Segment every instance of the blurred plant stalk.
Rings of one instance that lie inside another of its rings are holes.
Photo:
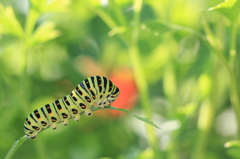
[[[23,48],[22,53],[23,59],[22,64],[23,62],[22,79],[22,91],[21,96],[22,94],[22,99],[24,99],[23,107],[24,109],[24,114],[28,114],[30,110],[29,110],[28,106],[30,105],[30,100],[31,90],[30,85],[31,87],[31,81],[27,73],[28,65],[28,59],[30,51],[31,48],[33,47],[30,42],[31,42],[31,37],[34,33],[34,27],[37,21],[40,16],[34,9],[30,8],[29,12],[26,18],[24,34],[23,41]],[[45,154],[44,147],[42,143],[42,141],[38,140],[35,144],[36,150],[41,159],[46,157]]]
[[[133,21],[135,26],[134,29],[132,33],[132,37],[131,41],[128,46],[131,60],[132,61],[132,65],[134,72],[135,79],[138,89],[140,93],[141,102],[144,110],[145,116],[147,116],[151,121],[152,119],[152,114],[151,105],[149,101],[149,92],[147,83],[146,78],[143,71],[141,59],[138,47],[137,46],[140,24],[140,15],[142,7],[142,0],[135,0],[134,3],[134,17]],[[146,124],[146,128],[147,132],[148,140],[149,145],[152,147],[155,155],[155,159],[160,157],[158,153],[159,153],[157,141],[157,137],[155,131],[153,127]]]
[[[240,138],[240,95],[238,89],[239,87],[236,69],[236,53],[237,55],[236,46],[236,35],[237,25],[238,21],[236,19],[232,21],[231,33],[231,37],[229,53],[230,57],[228,61],[223,54],[224,47],[220,40],[214,35],[209,26],[205,18],[203,21],[203,28],[205,32],[206,36],[207,44],[218,61],[214,60],[214,74],[212,77],[213,81],[219,81],[217,80],[218,64],[219,62],[224,66],[228,74],[229,79],[230,91],[230,97],[231,103],[235,111],[237,122],[237,131],[238,141]],[[213,120],[215,115],[215,111],[217,103],[214,97],[218,89],[217,82],[212,83],[211,93],[206,98],[205,96],[205,101],[201,107],[198,121],[198,125],[199,131],[197,143],[192,154],[191,158],[198,159],[203,159],[206,157],[205,150],[204,150],[208,142],[210,130],[213,124]]]
[[[235,20],[232,21],[231,35],[230,48],[229,50],[230,58],[229,62],[224,56],[223,53],[223,44],[218,41],[216,37],[213,34],[210,28],[205,20],[204,20],[203,24],[204,30],[205,31],[208,43],[216,57],[219,59],[222,64],[226,69],[228,73],[229,77],[230,91],[230,98],[233,108],[234,108],[237,120],[238,128],[237,132],[238,140],[240,140],[240,95],[238,89],[240,88],[239,83],[237,78],[236,65],[236,58],[235,58],[237,53],[236,48],[236,33],[238,22],[239,21]],[[236,16],[236,18],[237,20],[238,16]]]
[[[133,21],[134,27],[134,29],[130,38],[124,34],[118,34],[118,35],[126,45],[128,48],[130,56],[134,74],[134,76],[137,86],[138,90],[140,93],[141,102],[144,110],[145,116],[152,120],[152,113],[151,106],[149,100],[149,94],[147,82],[144,74],[143,71],[141,59],[137,43],[139,34],[140,22],[140,15],[142,7],[142,0],[134,0],[133,5],[134,17]],[[159,150],[157,142],[158,142],[156,134],[154,128],[150,125],[146,124],[147,136],[148,144],[150,145],[154,152],[154,158],[160,159],[159,152]],[[89,5],[92,10],[107,24],[109,28],[113,30],[119,26],[117,24],[103,9],[92,6],[89,2],[86,1],[87,5]],[[120,16],[121,22],[123,26],[125,23],[125,16],[124,18],[122,14],[119,14],[120,12],[119,6],[116,4],[114,0],[112,0],[111,3],[114,7],[117,15]]]

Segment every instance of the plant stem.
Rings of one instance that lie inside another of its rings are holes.
[[[19,139],[20,140],[15,141],[7,154],[4,159],[11,159],[20,146],[28,139],[26,136],[24,136]]]
[[[142,0],[135,0],[133,8],[134,8],[134,20],[133,18],[134,26],[134,30],[133,30],[131,38],[130,38],[126,35],[120,34],[118,35],[123,42],[125,43],[128,48],[132,65],[135,79],[141,98],[141,102],[144,110],[145,116],[147,116],[151,121],[152,117],[152,113],[150,104],[149,99],[148,85],[143,72],[140,54],[139,55],[139,50],[137,44],[139,34],[140,18],[140,14],[142,7]],[[153,149],[155,154],[155,158],[159,158],[159,152],[157,142],[157,137],[153,127],[149,125],[146,125],[147,135],[147,139],[149,144]],[[117,25],[115,21],[104,11],[101,9],[90,6],[88,2],[86,2],[95,13],[107,24],[110,29],[114,29]]]
[[[31,87],[31,81],[28,76],[27,72],[28,66],[28,55],[31,48],[32,47],[30,43],[31,39],[31,37],[34,33],[34,27],[37,21],[37,20],[40,16],[40,14],[34,10],[35,9],[30,8],[28,15],[26,18],[25,27],[25,35],[23,41],[24,41],[22,53],[23,58],[22,59],[23,64],[22,79],[21,84],[22,82],[22,93],[21,93],[23,101],[25,101],[21,104],[23,104],[24,113],[27,114],[29,113],[28,108],[28,107],[30,104],[30,100],[31,90],[30,85]],[[45,155],[44,147],[41,140],[37,140],[34,144],[39,157],[42,158],[46,158]]]
[[[152,117],[152,113],[151,106],[149,100],[149,94],[147,82],[143,72],[142,64],[141,59],[137,45],[139,34],[140,19],[140,15],[142,7],[142,0],[135,0],[134,3],[134,29],[132,33],[132,37],[131,42],[128,46],[133,69],[134,73],[135,80],[137,85],[137,87],[140,93],[141,102],[144,110],[145,116],[147,116],[151,121]],[[153,127],[148,125],[144,125],[146,126],[147,134],[148,138],[147,139],[149,144],[153,149],[154,150],[155,158],[159,158],[158,151],[159,153],[157,142],[157,137],[155,131]]]
[[[131,59],[134,72],[135,79],[140,95],[141,101],[144,111],[145,116],[152,120],[151,105],[149,101],[149,95],[147,83],[142,70],[141,65],[142,67],[140,60],[141,62],[138,49],[135,45],[130,45],[129,48],[130,57]],[[154,128],[151,126],[146,124],[147,136],[148,136],[147,139],[149,144],[153,149],[155,153],[155,158],[157,158],[159,150],[158,151],[157,140],[158,142],[157,137]]]
[[[234,72],[232,70],[230,73],[229,71],[230,77],[230,99],[232,104],[235,111],[236,116],[237,120],[237,132],[238,140],[240,140],[240,107],[239,96],[240,98],[239,94],[238,89],[239,88],[236,76]]]
[[[217,57],[226,69],[228,73],[230,86],[230,98],[233,108],[234,108],[237,120],[237,128],[238,126],[237,134],[239,141],[240,139],[240,95],[238,90],[239,88],[239,83],[237,79],[237,75],[235,70],[236,56],[237,53],[236,46],[237,30],[239,13],[237,13],[238,15],[235,16],[235,19],[232,20],[231,35],[230,47],[229,52],[230,56],[230,60],[228,61],[223,54],[222,46],[219,42],[214,36],[211,31],[210,28],[207,23],[205,19],[203,22],[203,27],[206,34],[209,45]]]
[[[238,24],[238,14],[235,19],[232,21],[231,34],[231,39],[229,52],[230,56],[230,60],[229,62],[230,68],[229,72],[230,84],[230,99],[235,111],[236,116],[237,120],[238,129],[237,132],[238,140],[240,140],[240,100],[239,102],[240,95],[238,90],[239,88],[239,83],[237,79],[237,75],[235,70],[236,54],[237,54],[236,45],[237,30]]]

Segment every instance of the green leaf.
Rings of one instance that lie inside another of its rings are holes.
[[[159,127],[150,120],[147,118],[140,117],[136,115],[125,109],[113,107],[114,106],[111,106],[106,108],[96,107],[92,107],[93,112],[94,111],[99,110],[105,109],[104,110],[108,109],[112,110],[116,110],[121,111],[127,113],[131,115],[139,120],[143,121],[159,129],[161,129]]]
[[[240,157],[240,152],[239,154],[240,150],[240,141],[234,140],[232,141],[230,141],[224,144],[224,146],[227,150],[227,154],[232,158],[235,159],[239,159]]]
[[[14,142],[11,148],[7,154],[4,159],[10,159],[21,145],[28,139],[27,136],[24,136],[22,137],[18,140]]]
[[[30,45],[33,45],[39,43],[43,43],[53,39],[59,36],[60,34],[60,32],[59,31],[55,29],[55,24],[52,22],[46,22],[42,24],[41,24],[34,33],[31,38]]]
[[[227,0],[215,6],[208,9],[210,11],[216,10],[218,11],[227,17],[231,20],[235,20],[235,19],[238,15],[240,7],[240,1],[236,0]]]
[[[5,34],[9,34],[18,37],[23,37],[23,29],[20,24],[16,17],[15,16],[14,12],[12,7],[8,6],[9,7],[4,7],[1,3],[0,5],[0,33]]]
[[[223,8],[231,9],[233,7],[237,1],[238,0],[229,0],[225,1],[215,6],[208,9],[209,11],[214,10],[215,10]]]

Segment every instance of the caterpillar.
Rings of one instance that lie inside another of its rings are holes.
[[[86,79],[79,84],[78,84],[76,88],[67,95],[62,98],[33,111],[33,112],[28,115],[24,123],[24,132],[28,138],[33,139],[37,136],[38,133],[47,128],[51,127],[52,129],[56,129],[58,124],[61,122],[64,126],[68,124],[68,120],[72,118],[76,121],[80,120],[80,115],[84,114],[88,116],[92,115],[91,107],[95,106],[96,107],[107,107],[111,105],[111,103],[115,101],[120,93],[119,88],[114,85],[108,78],[101,76],[93,76]]]

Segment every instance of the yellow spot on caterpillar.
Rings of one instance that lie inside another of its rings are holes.
[[[62,111],[62,109],[59,110]]]
[[[35,114],[40,114],[37,112],[35,112]]]
[[[37,118],[40,120],[41,120],[41,118]]]
[[[90,101],[90,99],[87,99],[87,101]]]
[[[89,90],[92,90],[92,88],[89,88]]]
[[[49,114],[52,115],[52,113]]]
[[[103,85],[98,85],[101,86]]]

